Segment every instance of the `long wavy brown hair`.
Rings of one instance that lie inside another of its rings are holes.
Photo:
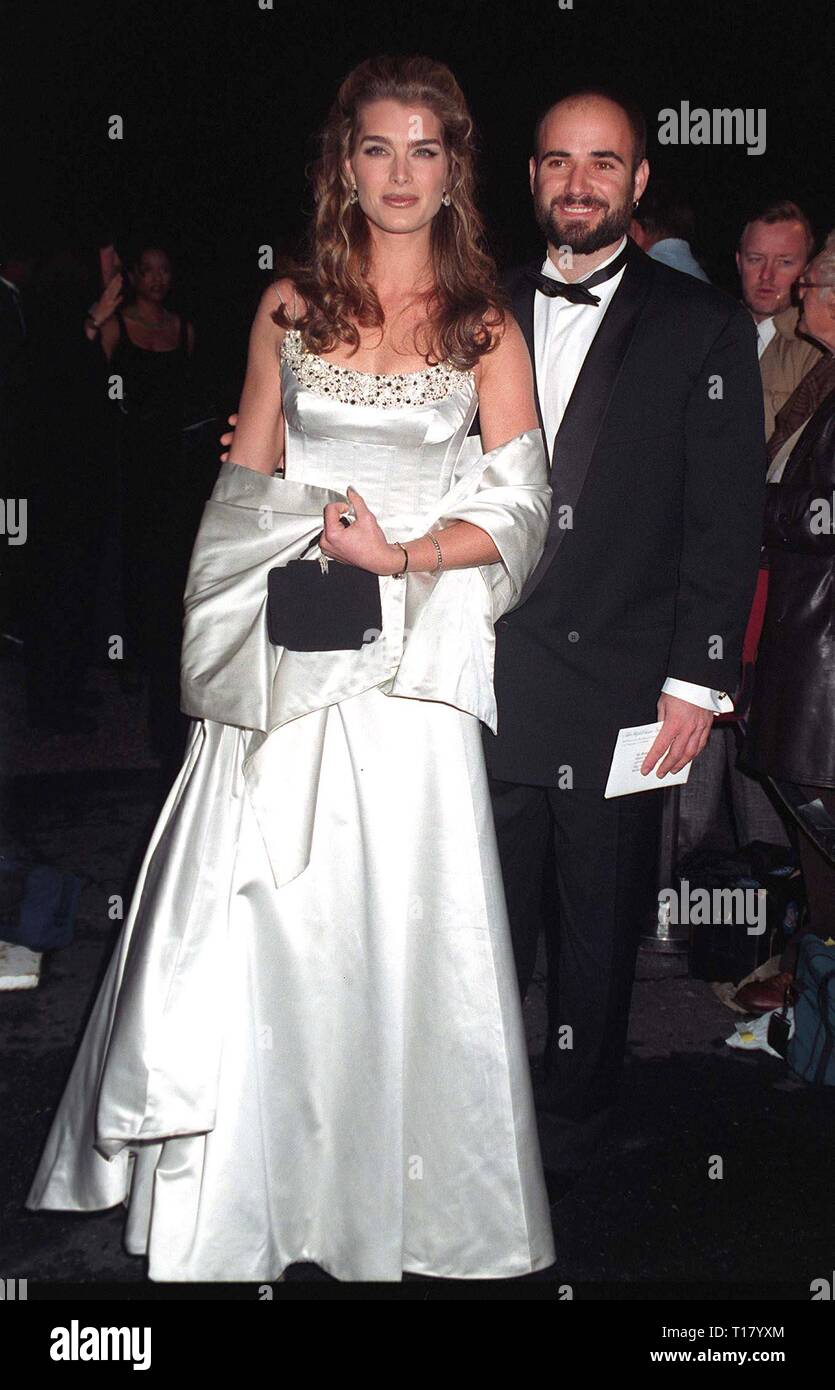
[[[277,274],[291,277],[305,302],[305,311],[295,316],[282,304],[272,316],[281,327],[299,329],[306,347],[313,352],[329,351],[340,340],[356,350],[361,344],[356,325],[382,327],[386,317],[368,277],[371,266],[371,238],[367,220],[358,203],[350,204],[351,186],[344,166],[354,149],[362,106],[382,98],[430,108],[441,123],[443,144],[449,163],[450,206],[441,205],[431,224],[430,241],[433,284],[413,299],[426,305],[427,360],[446,361],[466,370],[495,345],[492,330],[503,325],[507,298],[497,286],[496,265],[486,245],[483,222],[475,202],[476,164],[475,128],[463,94],[450,68],[425,56],[380,56],[365,60],[344,78],[320,135],[319,153],[311,171],[315,210],[309,226],[305,262],[286,261]]]

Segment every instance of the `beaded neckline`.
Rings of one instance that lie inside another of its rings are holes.
[[[374,405],[385,408],[419,405],[443,398],[462,386],[465,379],[472,376],[472,371],[441,363],[411,373],[379,374],[356,370],[329,361],[304,349],[300,330],[292,329],[287,331],[282,342],[280,356],[292,369],[303,386],[346,404]]]

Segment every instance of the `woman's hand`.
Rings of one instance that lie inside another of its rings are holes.
[[[220,455],[221,462],[229,462],[229,453],[234,437],[234,429],[238,421],[238,413],[233,413],[228,418],[228,422],[233,428],[220,436],[219,442],[226,447],[226,452]]]
[[[100,326],[112,316],[123,297],[122,286],[123,282],[121,273],[115,273],[91,311],[96,322]]]
[[[398,546],[388,542],[374,515],[356,490],[349,486],[347,492],[349,503],[331,503],[326,505],[323,512],[325,527],[319,538],[319,547],[323,556],[367,570],[380,575],[392,575],[401,571],[404,563],[403,553]],[[342,514],[351,510],[355,513],[356,520],[346,527],[339,519]]]

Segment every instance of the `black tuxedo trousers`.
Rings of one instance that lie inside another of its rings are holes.
[[[535,1084],[540,1141],[544,1165],[565,1172],[584,1168],[613,1115],[623,1064],[639,935],[657,906],[657,853],[661,792],[605,800],[599,792],[508,783],[489,779],[520,990],[524,1000],[534,970],[540,933],[544,934],[547,966],[547,1035],[542,1074]]]

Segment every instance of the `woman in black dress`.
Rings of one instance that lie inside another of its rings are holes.
[[[121,376],[121,423],[119,456],[121,517],[122,589],[126,626],[123,670],[127,678],[140,673],[149,675],[149,732],[153,750],[167,768],[181,759],[188,722],[179,710],[179,658],[182,629],[182,599],[194,528],[189,526],[191,492],[183,432],[185,407],[194,345],[194,329],[185,317],[166,307],[173,280],[171,257],[162,246],[146,243],[126,265],[131,296],[123,308],[102,298],[92,311],[111,376]],[[160,480],[165,480],[166,508],[159,510]]]

